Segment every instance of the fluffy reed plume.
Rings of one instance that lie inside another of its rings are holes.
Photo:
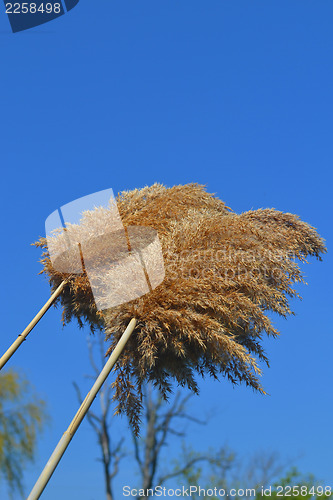
[[[206,192],[203,186],[192,184],[167,188],[159,184],[122,193],[116,199],[124,226],[149,226],[157,230],[161,241],[166,276],[163,282],[147,295],[100,313],[96,309],[87,277],[83,274],[71,277],[60,298],[65,324],[75,317],[80,325],[87,320],[92,330],[103,327],[110,344],[109,355],[132,317],[137,318],[138,326],[129,341],[117,368],[118,373],[114,386],[119,412],[124,411],[129,415],[130,422],[137,432],[141,405],[142,383],[152,380],[166,398],[173,380],[197,393],[198,389],[195,374],[227,377],[233,383],[243,382],[261,393],[265,393],[259,382],[260,370],[257,360],[269,363],[260,342],[264,333],[273,336],[278,335],[266,313],[270,310],[285,317],[291,313],[288,302],[289,297],[299,296],[293,288],[294,283],[303,281],[302,273],[295,260],[304,261],[308,255],[319,258],[326,251],[324,243],[314,228],[300,220],[298,216],[269,209],[251,211],[238,215],[232,212],[221,200]],[[54,270],[46,250],[41,263],[53,289],[69,276]],[[41,239],[35,245],[46,248],[46,239]]]

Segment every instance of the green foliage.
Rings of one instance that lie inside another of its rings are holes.
[[[0,374],[0,479],[5,481],[9,488],[10,493],[18,492],[23,495],[22,484],[22,476],[23,470],[27,463],[33,461],[38,433],[40,432],[46,419],[45,406],[45,402],[37,398],[31,386],[27,381],[15,371],[11,370]]]
[[[223,498],[232,497],[233,500],[243,500],[248,497],[254,500],[261,500],[265,499],[278,500],[285,498],[292,500],[308,500],[312,499],[321,500],[333,498],[332,487],[321,482],[311,474],[301,474],[295,466],[289,469],[280,464],[275,454],[255,454],[248,464],[237,459],[235,454],[224,448],[217,451],[212,450],[202,455],[187,447],[183,447],[182,459],[175,463],[175,468],[179,470],[183,485],[187,488],[197,488],[190,496],[195,500],[219,500]],[[190,465],[182,469],[181,464],[185,462]],[[224,494],[220,495],[222,490]]]
[[[332,497],[333,495],[332,489],[329,487],[325,489],[325,485],[321,484],[312,474],[305,475],[300,473],[296,467],[292,467],[282,478],[274,483],[272,487],[272,491],[268,498],[279,500],[281,498],[291,498],[295,500],[307,500],[314,498],[318,500]],[[258,500],[266,497],[259,492],[257,495]],[[283,494],[277,494],[281,492]]]

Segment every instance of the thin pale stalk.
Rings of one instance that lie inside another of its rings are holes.
[[[33,319],[25,329],[12,344],[1,358],[0,361],[0,371],[3,367],[16,351],[26,338],[31,331],[36,325],[43,316],[45,314],[52,304],[61,293],[66,283],[65,279],[55,291]]]
[[[90,391],[86,397],[68,428],[63,435],[36,483],[27,499],[28,500],[38,500],[45,488],[53,473],[67,448],[79,426],[84,418],[96,396],[112,369],[118,359],[135,327],[137,321],[133,318],[130,322],[105,365]]]

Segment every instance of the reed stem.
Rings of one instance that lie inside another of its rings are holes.
[[[63,435],[34,486],[27,500],[38,500],[45,488],[53,473],[67,448],[79,426],[84,418],[96,396],[112,369],[118,359],[135,327],[137,321],[133,318],[130,322],[105,365],[85,399],[76,414],[68,428]]]
[[[3,355],[0,360],[0,371],[3,367],[16,351],[26,338],[31,331],[36,325],[43,316],[45,314],[52,304],[61,293],[66,283],[65,279],[55,291],[33,319],[25,329],[18,337]]]

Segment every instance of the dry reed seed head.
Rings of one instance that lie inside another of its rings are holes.
[[[239,215],[235,214],[221,201],[205,191],[203,186],[192,184],[170,188],[157,184],[150,187],[121,193],[117,200],[123,226],[150,226],[158,231],[163,251],[165,274],[164,281],[147,295],[105,311],[103,316],[96,309],[87,278],[84,274],[71,277],[60,299],[63,307],[65,323],[76,317],[81,325],[86,319],[92,328],[105,328],[106,337],[110,342],[109,354],[133,316],[139,324],[128,343],[117,369],[118,375],[114,385],[119,412],[126,412],[134,429],[138,431],[143,382],[152,381],[166,398],[173,380],[197,393],[195,374],[226,377],[233,383],[242,382],[256,390],[264,392],[259,381],[260,371],[257,360],[269,363],[260,341],[263,334],[279,335],[267,315],[267,311],[273,311],[283,316],[291,314],[287,297],[298,296],[292,285],[304,279],[295,259],[303,260],[312,255],[320,258],[320,254],[326,251],[324,243],[314,228],[303,222],[296,215],[283,213],[272,209],[250,211]],[[44,271],[55,288],[67,275],[54,271],[46,253],[43,260]],[[45,246],[45,241],[40,240],[38,246]]]

